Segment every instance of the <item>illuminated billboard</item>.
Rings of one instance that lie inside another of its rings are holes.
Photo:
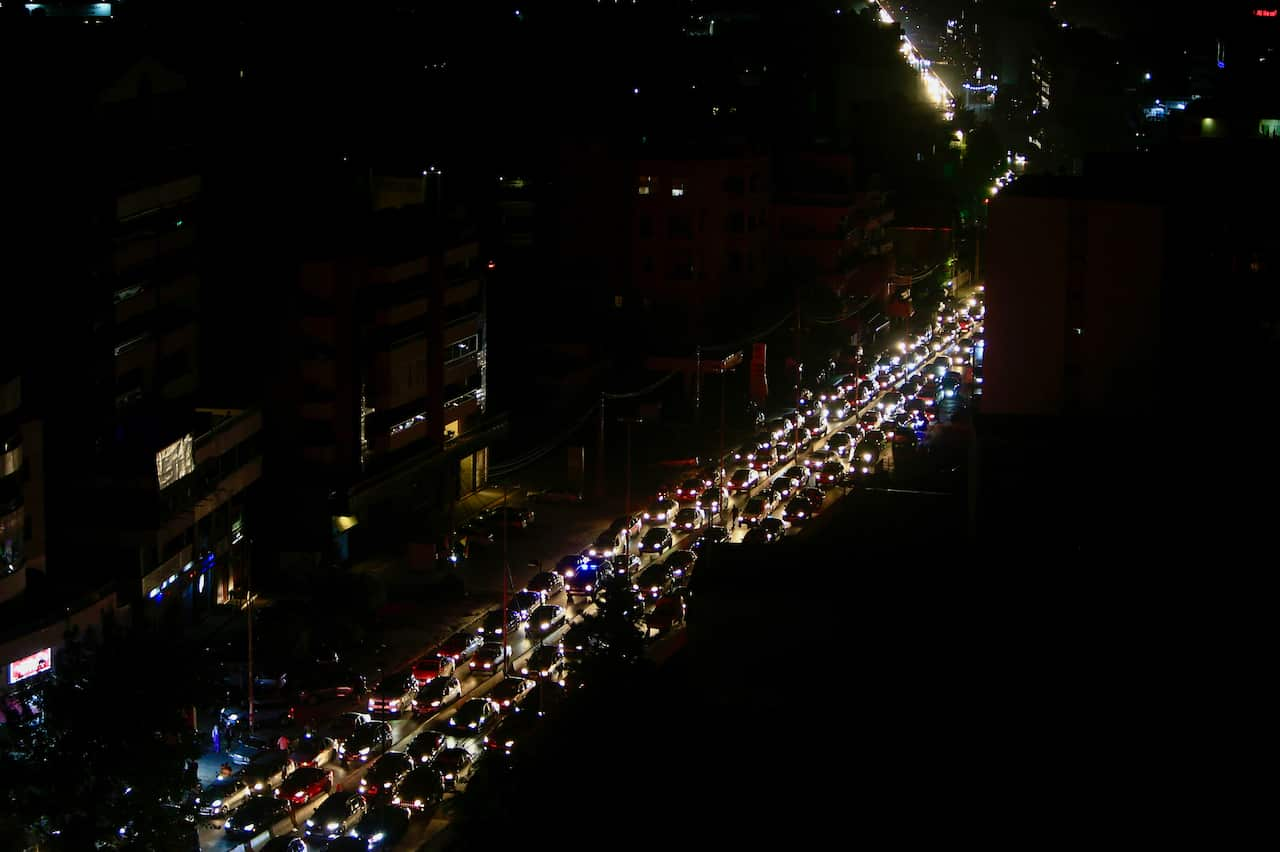
[[[52,648],[45,648],[31,655],[9,663],[8,672],[8,683],[13,684],[52,669]]]
[[[155,454],[159,488],[163,489],[194,471],[193,446],[193,437],[189,434]]]

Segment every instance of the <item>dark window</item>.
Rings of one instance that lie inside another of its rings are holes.
[[[642,261],[642,270],[646,273],[652,273],[654,270],[654,261],[652,256],[645,256]]]
[[[726,220],[726,230],[731,233],[743,233],[744,229],[744,211],[740,210],[734,210],[727,215]]]
[[[731,194],[738,195],[742,194],[744,187],[744,182],[742,176],[738,175],[731,175],[726,178],[724,182],[724,191]]]
[[[645,237],[650,237],[652,234],[652,221],[650,216],[642,216],[638,218],[637,225],[637,229],[640,236]]]
[[[741,252],[737,251],[730,251],[727,257],[727,271],[731,273],[741,273],[743,265],[743,256]]]
[[[668,229],[670,238],[681,238],[685,239],[692,238],[692,224],[689,216],[671,216],[668,221]]]

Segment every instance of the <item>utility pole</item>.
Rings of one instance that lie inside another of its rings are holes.
[[[702,349],[699,344],[695,350],[695,425],[700,426],[701,396],[702,380]],[[701,436],[699,433],[699,449],[701,449]]]
[[[246,598],[247,624],[247,665],[248,673],[247,696],[248,725],[251,735],[254,730],[254,697],[253,638],[253,610],[254,594],[252,590],[252,538],[246,551],[249,557],[246,561],[246,583],[247,591]]]
[[[645,421],[640,417],[619,417],[617,421],[626,424],[626,463],[624,504],[626,525],[624,529],[624,557],[629,559],[630,553],[630,534],[631,478],[631,463],[632,459],[631,448],[632,444],[631,437],[632,424],[641,424]]]
[[[596,472],[597,481],[596,486],[597,498],[603,499],[605,492],[605,478],[604,474],[605,452],[605,420],[606,394],[602,390],[600,400],[599,429]]]

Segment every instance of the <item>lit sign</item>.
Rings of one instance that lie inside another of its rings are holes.
[[[13,684],[52,669],[52,648],[45,648],[33,654],[10,663],[9,668],[8,683]]]
[[[159,488],[163,489],[194,471],[193,448],[193,437],[189,434],[155,454]]]
[[[1280,10],[1274,9],[1266,10],[1268,9],[1253,9],[1253,15],[1257,17],[1273,18],[1280,14]]]

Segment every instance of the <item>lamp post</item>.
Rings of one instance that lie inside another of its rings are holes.
[[[626,424],[626,462],[624,508],[624,559],[629,559],[630,553],[630,522],[631,488],[631,428],[633,424],[642,424],[644,421],[642,417],[618,417],[617,421]]]

